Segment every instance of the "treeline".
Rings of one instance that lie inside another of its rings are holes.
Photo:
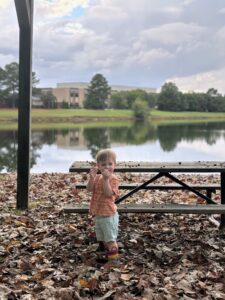
[[[87,90],[87,94],[83,104],[86,109],[104,109],[108,108],[123,109],[132,109],[136,118],[143,118],[147,116],[152,108],[167,111],[185,111],[208,112],[225,112],[225,96],[222,96],[216,89],[211,88],[205,93],[197,93],[193,92],[187,93],[182,93],[174,83],[168,82],[163,85],[159,93],[149,93],[142,89],[127,91],[112,91],[105,77],[101,74],[95,74],[92,79]],[[19,63],[13,62],[0,69],[0,107],[17,107],[18,103],[19,77]],[[58,107],[69,108],[69,104],[63,102],[60,106],[56,98],[51,91],[44,92],[41,88],[36,88],[36,84],[40,81],[36,77],[35,72],[32,72],[32,103],[34,106],[36,98],[36,103],[45,108],[54,108]]]
[[[19,82],[19,65],[17,62],[13,62],[8,64],[3,68],[0,67],[0,107],[14,108],[18,107]],[[40,81],[36,76],[35,72],[32,72],[32,102],[34,102],[36,98],[42,104],[44,108],[56,108],[56,97],[50,92],[43,93],[41,89],[36,87],[36,84]]]
[[[105,77],[101,74],[97,74],[93,76],[88,89],[86,99],[84,102],[84,108],[99,109],[111,108],[122,109],[132,109],[134,105],[136,100],[142,101],[147,104],[148,107],[151,108],[155,107],[157,100],[157,93],[148,93],[144,90],[140,89],[129,91],[112,91]]]
[[[148,117],[149,113],[149,108],[155,104],[151,104],[155,95],[149,94],[144,91],[140,89],[139,90],[120,92],[112,91],[105,77],[101,74],[95,74],[92,79],[88,88],[86,98],[84,102],[84,108],[91,109],[102,109],[111,108],[128,109],[132,109],[135,119],[143,119]]]
[[[225,96],[222,96],[215,88],[211,88],[205,93],[194,93],[196,92],[184,93],[180,92],[175,84],[171,82],[163,84],[161,91],[158,96],[157,106],[159,110],[170,111],[186,111],[209,112],[225,112]]]
[[[225,96],[222,96],[215,88],[211,88],[205,93],[194,93],[196,92],[183,93],[179,91],[176,85],[172,82],[168,82],[163,85],[159,93],[148,93],[142,90],[128,91],[117,92],[117,93],[111,95],[110,106],[111,108],[124,109],[132,109],[136,99],[141,99],[147,104],[149,108],[156,108],[163,111],[185,111],[208,112],[225,112]]]
[[[185,111],[208,112],[225,112],[225,96],[222,96],[215,88],[211,88],[205,93],[198,93],[192,92],[186,93],[182,93],[174,83],[168,82],[163,85],[159,93],[149,93],[144,90],[140,89],[129,91],[112,91],[108,85],[107,80],[100,74],[96,74],[92,79],[88,91],[86,100],[84,103],[84,108],[99,109],[109,108],[120,109],[133,109],[137,117],[142,117],[150,110],[154,108],[164,111]]]

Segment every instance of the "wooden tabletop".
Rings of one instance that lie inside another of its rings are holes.
[[[118,161],[114,172],[173,172],[186,173],[190,172],[191,173],[208,173],[225,172],[225,162],[217,161],[205,161],[183,162],[159,162],[129,161]],[[88,172],[91,167],[95,165],[95,161],[75,161],[68,170],[71,172]]]

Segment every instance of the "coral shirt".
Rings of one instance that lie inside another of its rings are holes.
[[[109,216],[114,215],[117,210],[117,207],[115,203],[115,199],[117,198],[118,194],[119,181],[116,175],[112,174],[109,179],[109,182],[113,192],[113,195],[109,197],[104,196],[103,185],[103,178],[101,174],[97,174],[94,180],[93,191],[92,197],[90,203],[90,207],[89,211],[92,215],[97,216]]]

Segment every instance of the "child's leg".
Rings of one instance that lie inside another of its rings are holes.
[[[105,250],[105,243],[103,241],[99,241],[98,239],[99,246],[98,244],[97,252],[104,252]]]
[[[95,217],[95,233],[97,241],[99,244],[99,248],[98,246],[99,251],[103,251],[105,250],[104,243],[104,238],[103,231],[101,227],[101,218],[99,217]]]
[[[96,261],[102,263],[108,262],[107,261],[107,256],[105,254],[106,246],[105,248],[104,236],[101,224],[102,220],[102,217],[95,217],[95,230],[96,238],[99,244],[98,248],[96,249],[97,255]]]
[[[103,232],[106,243],[107,256],[108,260],[117,260],[118,258],[118,246],[116,240],[117,240],[118,232],[118,226],[119,218],[118,213],[116,213],[108,218],[107,219],[104,228]]]
[[[107,249],[107,255],[108,261],[111,261],[118,260],[119,257],[118,252],[118,246],[116,241],[111,241],[106,243]]]

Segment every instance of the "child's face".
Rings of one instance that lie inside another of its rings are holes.
[[[110,158],[104,161],[101,161],[97,164],[98,168],[102,174],[102,171],[107,170],[111,173],[113,173],[113,172],[115,168],[115,161],[114,163],[113,159],[110,159]]]

